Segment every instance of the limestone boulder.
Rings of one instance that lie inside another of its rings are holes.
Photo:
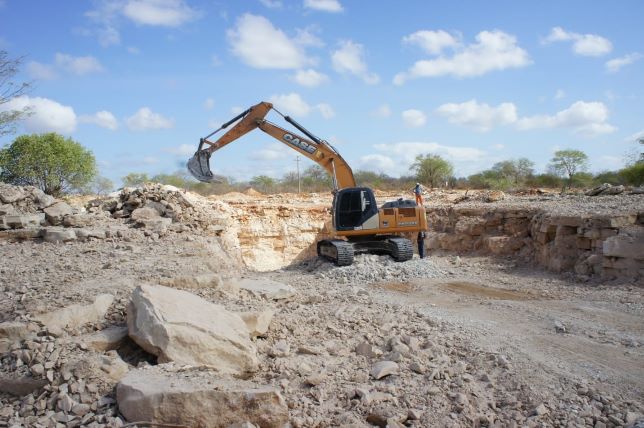
[[[56,243],[73,241],[77,239],[76,231],[60,227],[48,227],[42,230],[42,237],[45,242]]]
[[[603,184],[587,191],[585,193],[586,196],[596,196],[601,194],[612,187],[609,183],[603,183]]]
[[[58,335],[62,334],[64,329],[74,329],[88,323],[100,321],[106,314],[114,299],[114,296],[107,294],[102,294],[97,296],[92,304],[86,305],[77,304],[54,311],[35,316],[35,320],[43,324],[51,334]]]
[[[36,379],[29,377],[12,378],[2,376],[4,377],[0,377],[0,392],[10,394],[16,396],[23,396],[38,390],[47,384],[47,380]]]
[[[148,368],[132,370],[121,380],[116,389],[116,397],[120,413],[129,421],[146,421],[158,424],[175,425],[208,428],[229,427],[236,423],[249,422],[262,428],[281,427],[285,426],[289,419],[288,408],[280,393],[271,387],[260,387],[250,382],[237,379],[227,379],[214,372],[197,369],[183,370],[179,373],[163,365]]]
[[[62,201],[59,201],[48,207],[43,210],[46,216],[48,223],[55,226],[62,224],[65,216],[72,215],[73,211],[71,207],[66,203]]]
[[[0,201],[7,204],[15,203],[24,199],[27,197],[26,193],[19,187],[14,186],[2,183],[0,186]]]
[[[19,229],[40,226],[45,220],[45,213],[37,213],[35,214],[9,215],[5,215],[5,221],[7,226],[14,229]]]
[[[614,186],[607,189],[602,192],[601,195],[617,195],[622,193],[625,191],[625,187],[622,185],[617,185],[619,186]]]
[[[128,331],[127,327],[114,326],[85,336],[81,338],[80,342],[97,351],[108,351],[118,349],[126,338],[128,337]]]
[[[266,279],[244,278],[236,281],[235,284],[241,289],[246,290],[259,297],[262,297],[271,300],[278,300],[290,298],[295,294],[295,289],[288,284]]]
[[[251,338],[266,336],[271,322],[275,313],[271,310],[261,311],[243,312],[239,314],[245,323],[250,334]]]
[[[146,351],[158,356],[159,363],[174,361],[180,364],[212,366],[223,373],[240,374],[257,371],[258,363],[255,346],[250,340],[246,324],[239,316],[226,310],[222,306],[211,303],[191,293],[162,286],[143,285],[134,289],[127,312],[127,317],[129,336]]]

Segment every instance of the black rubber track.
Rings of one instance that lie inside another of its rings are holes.
[[[408,239],[400,237],[396,237],[394,238],[389,238],[388,241],[391,247],[391,256],[394,260],[398,262],[402,262],[410,260],[413,258],[413,243]]]

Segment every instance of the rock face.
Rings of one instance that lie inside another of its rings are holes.
[[[250,422],[258,427],[283,427],[288,421],[288,408],[279,392],[269,387],[261,388],[242,380],[226,380],[214,376],[212,372],[202,371],[183,371],[178,374],[162,366],[152,368],[133,370],[121,380],[116,389],[117,400],[120,412],[130,421],[145,421],[162,424],[209,428],[228,427],[236,423]]]
[[[34,318],[40,322],[47,328],[49,332],[56,335],[60,335],[63,329],[68,328],[73,329],[88,323],[101,320],[106,314],[114,299],[114,296],[107,294],[101,294],[95,298],[93,304],[89,305],[74,305],[52,312],[39,315]]]
[[[626,213],[616,216],[586,214],[582,215],[555,215],[535,209],[521,209],[501,208],[491,211],[484,208],[454,207],[428,210],[430,232],[426,244],[429,249],[437,249],[467,253],[474,252],[497,255],[510,255],[532,260],[554,272],[575,271],[579,275],[600,276],[605,279],[644,279],[644,263],[641,259],[644,250],[641,244],[644,240],[644,212]]]
[[[255,347],[250,340],[245,323],[239,316],[227,311],[221,306],[213,304],[191,293],[162,286],[142,285],[134,290],[127,312],[129,336],[146,351],[158,356],[160,363],[173,361],[182,364],[211,366],[223,373],[240,374],[256,371],[258,364]]]

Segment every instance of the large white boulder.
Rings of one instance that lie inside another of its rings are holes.
[[[256,371],[258,367],[256,349],[250,339],[246,325],[239,316],[226,310],[222,306],[211,303],[191,293],[162,286],[143,285],[136,288],[133,292],[127,312],[128,329],[130,337],[145,350],[157,356],[160,363],[173,361],[180,364],[212,366],[222,373],[239,374]]]
[[[250,422],[257,426],[265,428],[285,426],[289,418],[287,405],[278,391],[269,387],[259,387],[250,382],[238,379],[226,379],[211,371],[197,369],[177,371],[173,366],[165,364],[131,371],[118,384],[116,390],[117,401],[120,413],[129,421],[147,421],[152,423],[207,428],[228,427],[236,423]]]

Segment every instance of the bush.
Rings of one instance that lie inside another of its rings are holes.
[[[96,162],[92,153],[77,142],[55,133],[21,135],[9,146],[0,150],[0,180],[15,185],[29,185],[37,187],[46,193],[55,196],[72,191],[81,191],[87,187],[97,174]]]
[[[623,169],[619,171],[619,175],[623,180],[627,184],[635,186],[639,186],[644,185],[644,162],[638,162],[634,164]]]

